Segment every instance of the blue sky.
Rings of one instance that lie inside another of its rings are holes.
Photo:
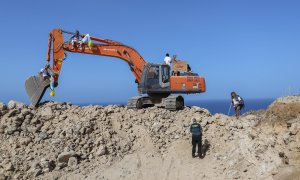
[[[32,0],[24,1],[6,0],[1,2],[0,20],[1,24],[0,32],[2,40],[0,47],[0,72],[1,78],[0,101],[5,103],[12,99],[29,103],[24,87],[25,80],[31,75],[36,74],[45,63],[48,37],[48,33],[54,28],[61,28],[68,31],[74,31],[78,29],[81,33],[88,33],[92,36],[115,40],[133,47],[149,62],[162,63],[166,51],[171,55],[177,54],[178,59],[188,60],[193,70],[206,78],[207,86],[207,93],[192,95],[185,95],[186,100],[228,99],[230,91],[235,90],[246,99],[261,98],[275,98],[279,96],[300,92],[300,20],[300,1],[256,0],[235,0],[217,1],[199,0],[183,1],[179,0],[149,1],[138,0],[86,1],[44,1]],[[68,59],[64,61],[55,98],[50,97],[48,91],[42,100],[65,101],[75,103],[98,102],[126,102],[128,98],[137,95],[137,88],[134,77],[126,63],[115,58],[68,53]]]

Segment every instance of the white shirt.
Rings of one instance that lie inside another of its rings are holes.
[[[242,99],[239,97],[237,99],[235,98],[232,99],[234,107],[238,106],[239,105],[239,101]]]
[[[171,64],[171,58],[167,56],[164,58],[164,63],[170,66]]]
[[[50,82],[53,83],[54,83],[54,79],[53,76],[50,76]]]
[[[48,75],[48,71],[44,68],[43,68],[39,71],[41,72],[43,77],[47,77]]]

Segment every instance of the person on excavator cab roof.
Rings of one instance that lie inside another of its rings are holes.
[[[164,59],[164,64],[166,64],[170,66],[171,66],[172,59],[170,58],[168,53],[166,53],[166,57]]]

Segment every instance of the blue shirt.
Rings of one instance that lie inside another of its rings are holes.
[[[202,128],[200,124],[198,123],[193,123],[190,127],[190,131],[192,134],[193,135],[198,135],[202,134]]]

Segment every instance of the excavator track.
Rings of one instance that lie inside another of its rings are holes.
[[[180,110],[184,108],[184,100],[182,96],[169,96],[166,98],[162,98],[161,101],[163,103],[155,103],[153,99],[151,97],[147,96],[137,96],[130,98],[128,101],[127,107],[130,109],[141,109],[147,106],[156,104],[158,106],[166,108],[164,109],[173,110]]]
[[[31,102],[31,105],[36,107],[39,103],[43,96],[46,90],[50,85],[50,81],[48,79],[44,80],[43,79],[42,77],[38,76],[30,76],[25,82],[25,88],[28,96]]]
[[[169,96],[166,98],[164,98],[165,109],[172,110],[182,110],[184,107],[184,100],[182,96]]]
[[[140,102],[141,96],[136,96],[134,97],[133,97],[128,100],[127,106],[130,110],[131,109],[137,108],[137,104],[139,100]]]
[[[128,101],[127,107],[130,109],[137,108],[137,109],[141,109],[145,107],[150,105],[150,106],[155,104],[153,102],[152,104],[151,98],[148,96],[136,96],[131,98]]]

